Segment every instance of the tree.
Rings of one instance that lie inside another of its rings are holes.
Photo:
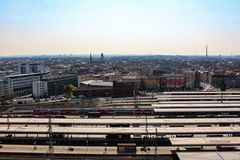
[[[65,86],[65,90],[66,94],[68,94],[70,97],[72,94],[72,93],[76,88],[73,84],[69,84]]]

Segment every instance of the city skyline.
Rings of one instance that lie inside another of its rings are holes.
[[[58,54],[85,54],[90,53],[119,54],[135,55],[136,54],[188,54],[205,55],[205,49],[206,43],[209,47],[208,51],[209,55],[228,55],[240,53],[240,47],[238,43],[240,40],[240,21],[238,17],[240,14],[239,8],[240,2],[236,0],[184,0],[180,2],[176,0],[147,0],[130,0],[118,1],[104,0],[100,1],[94,0],[67,0],[38,1],[30,0],[14,1],[1,0],[0,5],[0,56],[23,55]]]

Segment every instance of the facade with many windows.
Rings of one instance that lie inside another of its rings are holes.
[[[41,81],[33,81],[32,85],[32,89],[33,97],[37,98],[42,97],[47,97],[48,93],[48,89],[47,82]]]
[[[6,79],[8,83],[8,90],[10,95],[18,96],[22,96],[32,94],[32,82],[35,81],[40,81],[43,77],[47,75],[49,73],[32,73],[30,74],[25,74],[13,75],[5,76]]]
[[[1,100],[8,97],[9,95],[7,83],[8,82],[4,80],[0,80],[0,100]]]
[[[18,73],[22,74],[37,73],[42,73],[46,72],[46,66],[45,68],[43,64],[31,63],[18,63],[17,69],[18,71]]]
[[[184,90],[185,88],[186,80],[184,74],[163,74],[160,78],[160,90],[168,91],[175,90]]]
[[[48,77],[43,79],[42,82],[47,84],[47,95],[48,97],[57,95],[61,95],[65,93],[65,87],[70,84],[71,84],[76,87],[79,87],[80,83],[80,77],[78,75],[74,74],[70,74],[68,75],[64,75]]]
[[[184,73],[186,80],[186,89],[193,90],[191,89],[199,88],[200,86],[200,73],[197,71],[188,71],[184,72]]]
[[[136,81],[132,80],[123,80],[119,81],[114,81],[113,84],[113,97],[117,98],[118,97],[132,97],[136,95],[137,89],[137,85]]]

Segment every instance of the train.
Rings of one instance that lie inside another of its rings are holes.
[[[25,114],[21,115],[17,114],[11,114],[13,115],[9,114],[11,115],[0,115],[0,118],[46,118],[50,117],[47,115],[43,115],[37,114],[39,115],[29,114]],[[62,115],[52,115],[51,118],[66,118],[66,116]]]
[[[99,109],[95,108],[71,109],[60,109],[56,108],[52,109],[45,109],[35,108],[32,113],[35,115],[50,115],[48,114],[55,115],[76,115],[80,116],[98,114],[103,116],[118,115],[127,115],[125,116],[132,115],[153,115],[155,114],[154,109],[137,109],[133,108],[129,109]]]
[[[111,116],[150,116],[179,117],[179,116],[184,117],[200,117],[204,116],[205,117],[232,116],[240,116],[240,109],[238,108],[199,108],[178,108],[180,109],[172,108],[171,109],[165,108],[161,109],[145,108],[141,108],[121,109],[117,109],[111,108],[107,109],[101,108],[81,108],[75,109],[77,108],[71,109],[56,108],[50,109],[36,108],[32,110],[32,115],[47,116],[51,115],[52,116],[86,116],[90,117]]]

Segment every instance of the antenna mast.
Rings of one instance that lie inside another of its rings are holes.
[[[206,57],[208,57],[208,45],[206,45]]]

